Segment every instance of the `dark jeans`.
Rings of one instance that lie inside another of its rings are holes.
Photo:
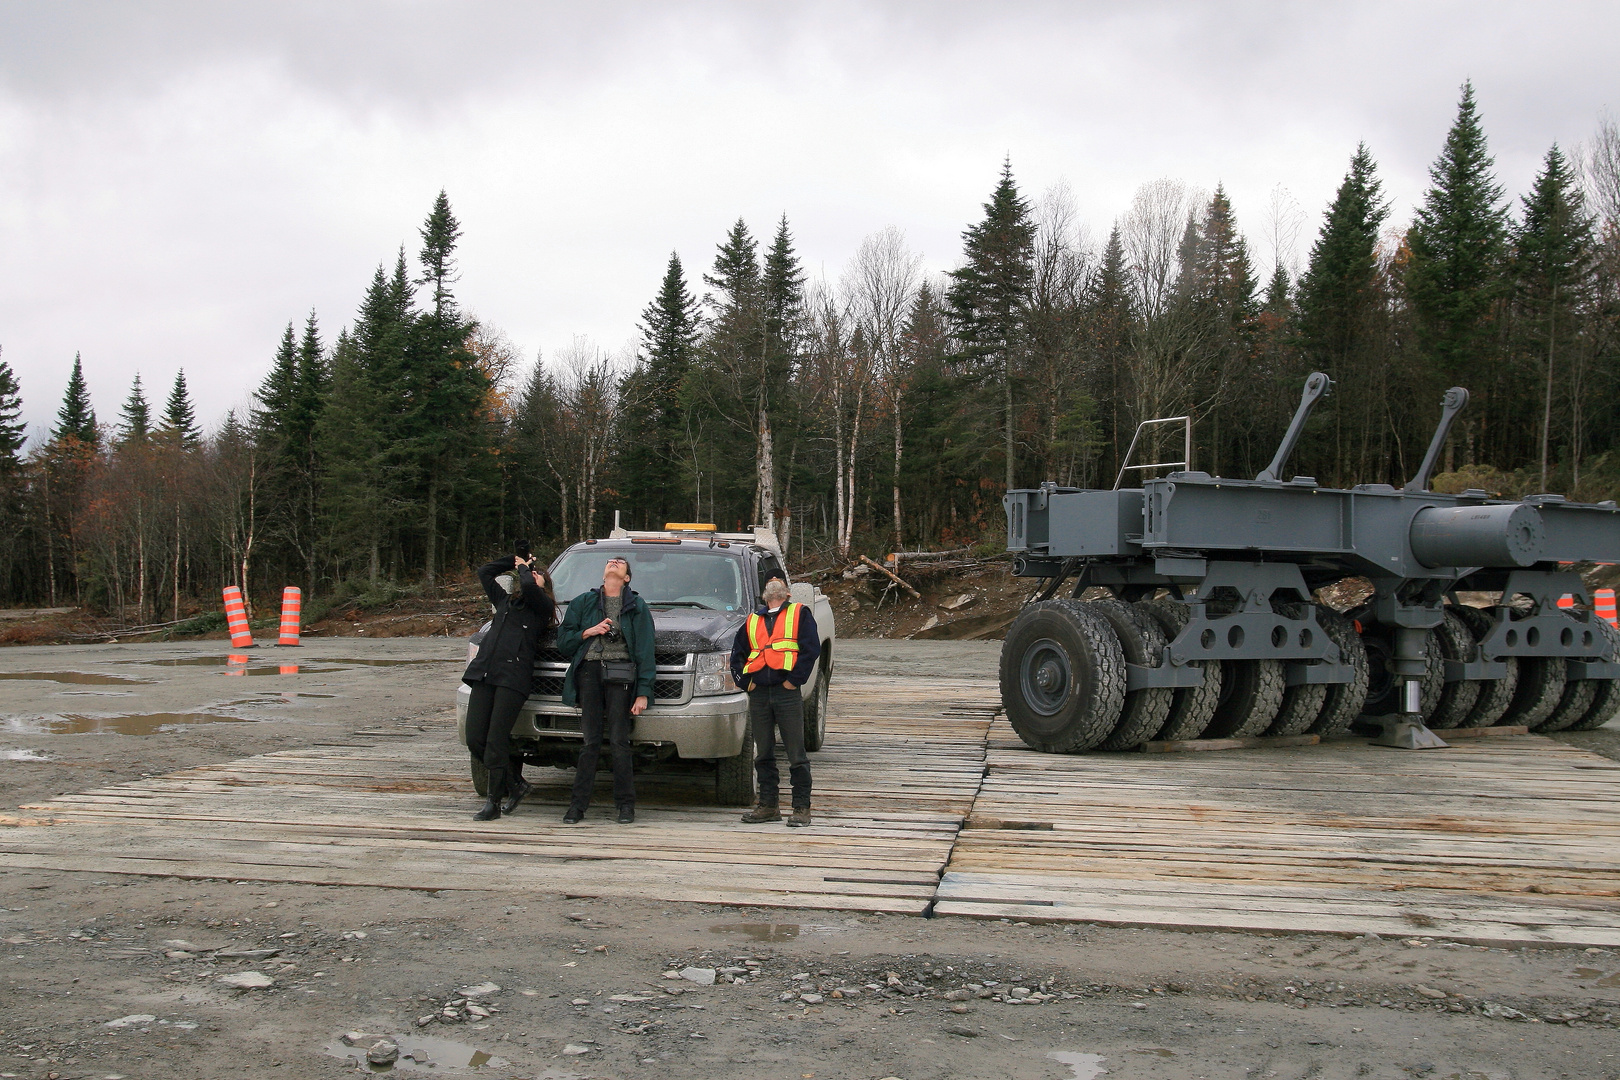
[[[511,731],[527,696],[515,690],[481,682],[469,684],[470,694],[466,718],[467,746],[473,758],[481,761],[489,771],[489,797],[500,799],[506,792],[509,779],[521,778],[521,759],[511,754]]]
[[[576,673],[578,696],[583,715],[582,730],[583,742],[571,798],[571,807],[582,811],[590,805],[605,727],[607,731],[611,749],[614,800],[617,807],[634,807],[635,797],[630,739],[633,723],[629,710],[634,697],[634,687],[626,684],[606,684],[601,680],[601,661],[584,661]]]
[[[793,808],[809,808],[811,799],[811,775],[804,743],[803,705],[799,690],[778,685],[749,691],[750,720],[755,748],[755,764],[759,804],[773,806],[779,805],[779,773],[775,755],[776,736],[778,731],[788,760]]]

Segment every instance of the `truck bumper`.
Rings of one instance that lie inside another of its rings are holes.
[[[713,759],[734,757],[742,751],[748,719],[748,704],[745,692],[694,698],[682,705],[653,705],[635,719],[631,742],[636,744],[673,745],[680,757],[688,759]],[[525,703],[513,727],[512,738],[519,741],[582,740],[581,710],[563,705],[560,699],[532,696]],[[456,705],[458,735],[462,744],[466,746],[466,712],[471,689],[463,683],[457,688]]]

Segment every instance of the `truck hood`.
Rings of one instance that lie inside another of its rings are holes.
[[[655,647],[659,652],[704,652],[730,649],[737,630],[746,619],[746,612],[702,611],[690,608],[654,609]]]

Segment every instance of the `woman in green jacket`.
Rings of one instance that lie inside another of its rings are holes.
[[[652,696],[656,668],[653,620],[649,608],[629,586],[631,571],[626,559],[616,556],[606,561],[602,587],[579,594],[570,602],[557,634],[557,649],[572,657],[562,691],[563,703],[581,707],[583,741],[570,803],[562,820],[575,824],[583,818],[591,800],[605,726],[611,748],[616,821],[626,824],[633,822],[635,798],[630,737],[634,718],[646,709]]]

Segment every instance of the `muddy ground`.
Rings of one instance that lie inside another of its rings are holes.
[[[1620,1078],[1620,957],[1615,950],[1494,950],[1427,940],[1212,934],[590,900],[563,896],[249,884],[24,870],[0,875],[0,1077],[218,1078],[352,1076],[367,1048],[393,1035],[402,1055],[394,1070],[492,1077],[989,1078],[1194,1077]],[[229,652],[216,644],[19,648],[0,651],[0,677],[0,693],[0,808],[202,763],[327,740],[394,716],[442,724],[465,647],[454,639],[314,642],[302,650],[255,649],[246,664],[214,663]],[[841,671],[899,675],[994,674],[997,643],[845,641]],[[1620,734],[1613,727],[1567,738],[1620,758]],[[235,989],[221,979],[253,972],[273,981],[263,989]],[[458,1068],[475,1053],[494,1056],[475,1069]]]

